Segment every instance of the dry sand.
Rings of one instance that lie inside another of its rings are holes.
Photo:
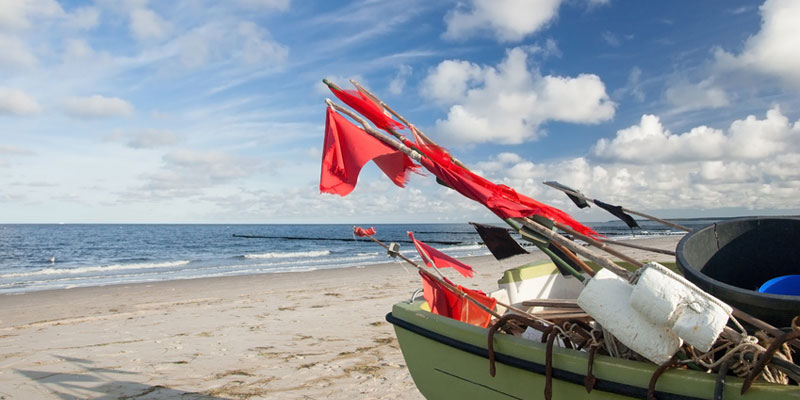
[[[407,299],[422,284],[414,268],[397,263],[358,268],[204,279],[48,291],[0,296],[0,399],[66,399],[77,398],[196,399],[239,398],[300,399],[351,399],[355,398],[422,399],[407,370],[391,326],[384,319],[394,303]],[[543,257],[537,253],[498,262],[489,256],[463,259],[478,271],[471,281],[449,274],[455,281],[470,287],[492,291],[503,270]],[[636,240],[637,244],[674,250],[679,237]],[[641,260],[670,260],[669,256],[624,248],[625,253]]]

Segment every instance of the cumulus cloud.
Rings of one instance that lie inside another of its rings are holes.
[[[796,85],[800,85],[800,54],[797,50],[800,46],[800,26],[797,22],[800,17],[800,2],[793,0],[767,0],[760,8],[762,23],[760,31],[748,38],[741,53],[734,54],[718,49],[715,55],[717,63],[721,68],[739,68],[756,71],[781,78]]]
[[[32,97],[20,90],[0,86],[0,115],[18,115],[16,116],[36,114],[42,109],[41,108],[37,101]]]
[[[134,107],[128,102],[122,99],[115,97],[107,97],[99,95],[93,95],[88,97],[72,97],[68,98],[63,101],[63,110],[70,116],[83,119],[129,116],[134,113]]]
[[[705,161],[744,161],[763,160],[782,154],[800,151],[800,120],[792,125],[777,107],[768,111],[764,119],[759,119],[752,115],[732,123],[726,132],[704,126],[696,127],[685,133],[674,134],[664,127],[656,115],[643,115],[639,124],[618,131],[613,139],[600,139],[593,148],[594,155],[604,160],[626,163],[647,164],[664,162]]]
[[[543,28],[557,16],[557,12],[562,0],[543,0],[534,2],[523,0],[470,0],[468,5],[463,5],[459,8],[451,11],[445,16],[446,32],[442,35],[447,39],[457,39],[462,40],[476,35],[488,33],[501,42],[519,41]]]
[[[655,161],[645,164],[630,164],[617,160],[591,159],[580,157],[550,162],[536,163],[514,153],[502,153],[476,165],[476,170],[481,170],[487,178],[513,187],[520,192],[560,208],[583,220],[595,220],[613,217],[595,208],[578,211],[562,193],[542,185],[541,181],[554,180],[582,191],[589,196],[637,210],[692,209],[697,211],[724,208],[793,210],[797,208],[796,194],[800,187],[800,154],[795,147],[776,155],[750,160],[723,159],[711,160],[700,159]]]
[[[530,69],[528,65],[528,54],[524,48],[515,48],[508,51],[506,59],[495,67],[478,65],[466,61],[446,60],[430,71],[423,84],[423,93],[436,102],[449,107],[447,118],[436,121],[436,129],[442,134],[462,143],[493,142],[507,144],[516,144],[536,139],[543,134],[539,129],[540,125],[548,121],[558,121],[578,123],[597,123],[613,118],[616,105],[609,99],[603,83],[597,75],[581,73],[578,77],[542,76],[537,69]]]

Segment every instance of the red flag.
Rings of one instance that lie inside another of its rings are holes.
[[[423,282],[423,291],[424,297],[428,303],[433,313],[455,319],[460,319],[459,300],[459,296],[451,291],[445,286],[426,274],[419,272]]]
[[[436,146],[424,146],[419,146],[419,150],[427,156],[421,159],[422,165],[448,186],[466,197],[483,204],[502,219],[525,217],[536,215],[540,215],[569,226],[579,232],[589,236],[598,237],[598,233],[592,229],[576,221],[565,212],[518,193],[508,186],[495,184],[480,176],[464,168],[454,164],[446,151]]]
[[[462,296],[453,292],[444,285],[439,282],[428,275],[420,272],[423,282],[423,289],[424,297],[428,303],[433,313],[482,327],[487,327],[491,319],[492,315],[469,300]],[[489,309],[494,309],[497,303],[496,299],[487,296],[481,291],[473,290],[458,286],[458,289],[465,293],[485,306]],[[449,283],[454,286],[451,281],[444,279]]]
[[[461,314],[459,320],[464,322],[483,327],[487,327],[492,317],[492,315],[466,298],[460,298],[461,302]],[[494,310],[497,303],[497,299],[487,296],[484,292],[477,290],[471,290],[459,285],[459,289],[491,310]]]
[[[373,159],[375,163],[384,173],[388,177],[399,187],[405,187],[409,172],[419,170],[419,165],[414,164],[410,157],[398,149],[395,152],[379,156]]]
[[[464,277],[472,277],[474,272],[472,267],[461,262],[430,246],[415,239],[412,232],[408,232],[408,234],[415,246],[422,259],[428,267],[432,267],[434,265],[438,268],[452,267]]]
[[[357,236],[362,237],[374,235],[376,234],[376,228],[372,227],[366,229],[359,227],[353,227],[354,229],[354,234]]]
[[[403,125],[399,123],[384,113],[383,107],[373,101],[359,91],[338,89],[328,86],[334,95],[349,106],[368,119],[379,128],[388,131],[392,129],[404,129]]]
[[[408,171],[416,167],[410,159],[403,154],[398,154],[396,150],[390,146],[365,132],[329,107],[326,116],[326,125],[320,181],[320,191],[345,196],[354,190],[360,171],[368,161],[376,159],[376,163],[392,181],[399,186],[404,185]]]

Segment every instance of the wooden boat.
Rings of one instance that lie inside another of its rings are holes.
[[[408,302],[397,303],[386,317],[387,321],[393,324],[402,352],[411,375],[420,392],[428,399],[520,399],[543,398],[546,381],[546,344],[506,334],[494,335],[494,348],[496,363],[496,375],[491,377],[489,371],[488,329],[483,328],[431,313],[425,300],[420,297]],[[587,352],[554,346],[552,358],[552,397],[558,399],[604,399],[647,398],[649,383],[658,366],[650,363],[597,355],[593,361],[592,372],[597,381],[589,393],[584,385],[589,357]],[[744,395],[740,394],[743,380],[732,376],[719,379],[717,375],[689,369],[670,369],[660,376],[655,387],[655,397],[661,399],[800,399],[800,387],[756,382]],[[559,274],[554,264],[546,262],[541,264],[516,268],[506,272],[500,282],[500,287],[513,288],[514,296],[533,295],[542,298],[558,298],[576,289]]]

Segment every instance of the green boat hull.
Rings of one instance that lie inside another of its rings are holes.
[[[490,377],[487,344],[488,330],[431,313],[423,308],[426,304],[423,299],[411,303],[403,302],[395,304],[387,319],[394,327],[406,364],[419,391],[428,399],[543,399],[545,384],[545,344],[503,334],[496,335],[494,345],[497,362],[496,377]],[[586,391],[583,382],[588,366],[588,353],[556,347],[553,351],[552,398],[557,399],[611,399],[646,398],[649,381],[657,366],[653,364],[597,355],[592,374],[598,379],[591,393]],[[718,376],[698,371],[672,369],[663,374],[656,385],[656,398],[661,399],[714,399]],[[722,399],[800,399],[800,387],[756,382],[745,395],[741,395],[742,378],[726,377],[722,388]]]

